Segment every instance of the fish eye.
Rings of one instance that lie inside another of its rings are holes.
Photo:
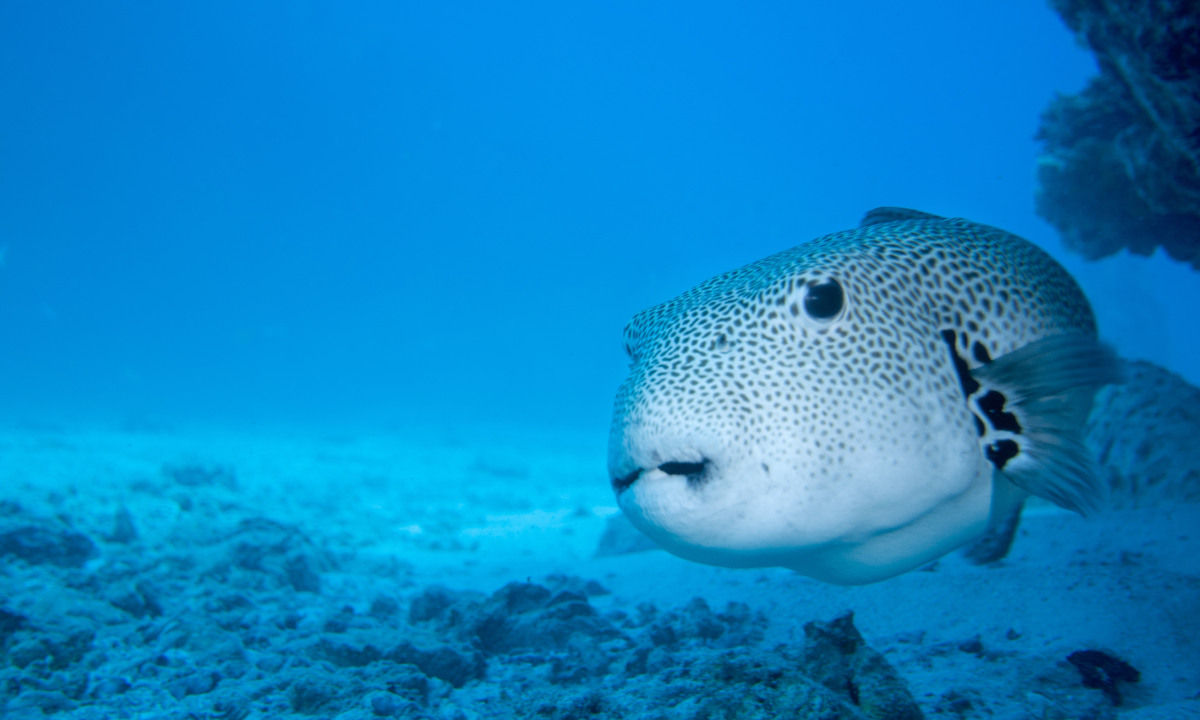
[[[811,282],[807,285],[803,303],[804,309],[808,316],[818,321],[829,321],[836,317],[843,309],[845,302],[845,296],[841,285],[836,279],[829,279],[819,282]]]

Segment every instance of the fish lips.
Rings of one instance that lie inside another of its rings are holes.
[[[707,481],[712,462],[705,457],[698,461],[688,461],[674,460],[663,462],[653,468],[644,468],[638,467],[622,475],[614,475],[611,481],[614,490],[618,496],[633,485],[647,473],[657,471],[667,476],[684,477],[689,487],[700,487]]]

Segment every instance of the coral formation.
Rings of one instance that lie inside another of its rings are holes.
[[[670,611],[645,603],[630,611],[596,606],[609,592],[597,582],[555,574],[541,583],[512,582],[490,594],[429,586],[410,597],[379,596],[360,609],[322,597],[322,576],[344,570],[297,528],[264,517],[247,517],[205,541],[151,559],[131,543],[106,541],[107,563],[86,570],[67,538],[84,537],[8,504],[5,552],[15,557],[0,579],[0,708],[11,717],[38,717],[44,713],[90,718],[89,708],[102,707],[129,716],[172,705],[208,717],[264,716],[445,717],[515,717],[579,718],[598,715],[656,718],[810,716],[847,720],[922,716],[905,684],[880,654],[869,648],[847,615],[828,624],[811,623],[805,648],[771,648],[762,641],[767,618],[738,602],[716,612],[702,598]],[[17,588],[49,584],[57,591],[48,593],[13,592]],[[42,538],[30,552],[25,536]]]
[[[1098,393],[1085,430],[1085,441],[1111,491],[1109,500],[1112,507],[1139,507],[1177,501],[1200,502],[1200,452],[1195,439],[1200,432],[1200,390],[1173,373],[1145,361],[1125,362],[1125,383],[1104,387]]]
[[[1064,21],[1095,54],[1101,71],[1080,94],[1057,97],[1044,112],[1038,136],[1044,148],[1038,164],[1037,211],[1059,230],[1068,246],[1089,258],[1101,258],[1124,248],[1146,256],[1161,247],[1173,258],[1200,269],[1200,14],[1191,0],[1142,3],[1129,0],[1051,0]]]

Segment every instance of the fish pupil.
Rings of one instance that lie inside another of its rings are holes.
[[[814,319],[825,320],[832,318],[840,312],[844,305],[844,293],[840,284],[835,280],[831,279],[823,282],[809,284],[804,299],[804,307],[807,314]]]

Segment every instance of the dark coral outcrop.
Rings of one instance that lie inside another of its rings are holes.
[[[1125,362],[1125,383],[1103,387],[1097,394],[1091,415],[1085,428],[1085,441],[1109,489],[1111,505],[1115,507],[1142,507],[1174,502],[1200,502],[1200,448],[1195,440],[1200,433],[1200,390],[1173,373],[1145,361]]]
[[[1043,114],[1038,137],[1044,148],[1038,164],[1037,212],[1058,229],[1068,246],[1093,260],[1125,249],[1147,256],[1160,247],[1175,259],[1200,269],[1200,3],[1195,0],[1050,0],[1065,22],[1094,53],[1101,71],[1080,94],[1057,97]]]

